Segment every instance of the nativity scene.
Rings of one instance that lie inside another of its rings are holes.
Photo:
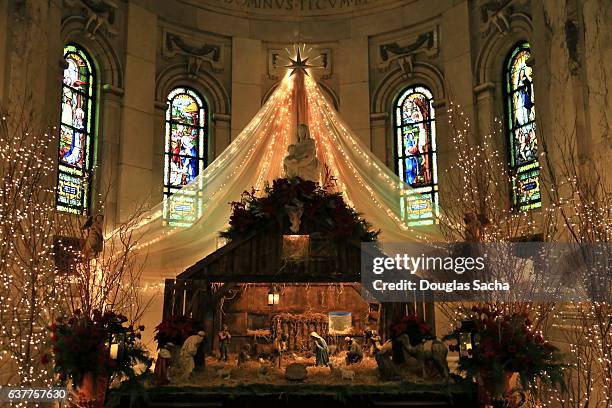
[[[576,1],[375,0],[371,1],[67,0],[63,1],[11,0],[0,3],[0,400],[8,406],[116,408],[339,406],[343,407],[609,407],[612,400],[610,236],[610,81],[606,0]]]
[[[187,316],[207,332],[220,334],[202,346],[204,355],[219,355],[218,361],[200,357],[199,364],[206,375],[194,373],[194,381],[229,384],[233,377],[243,383],[303,382],[308,381],[370,384],[381,376],[396,379],[413,377],[423,382],[423,363],[437,361],[423,356],[419,360],[407,353],[402,361],[412,360],[417,369],[408,370],[393,362],[391,342],[383,343],[365,333],[386,332],[388,325],[408,313],[430,328],[436,324],[433,306],[421,299],[390,307],[379,302],[363,299],[361,292],[361,242],[376,242],[380,233],[352,206],[348,204],[339,187],[345,179],[340,166],[326,148],[332,135],[311,122],[328,108],[314,81],[307,78],[305,47],[296,45],[296,56],[284,79],[290,112],[279,125],[284,129],[296,129],[296,135],[281,134],[278,144],[268,145],[271,158],[279,158],[279,163],[270,162],[270,166],[281,170],[278,178],[264,181],[262,191],[246,190],[238,201],[232,202],[228,229],[221,233],[224,244],[177,276],[165,281],[163,323],[181,316]],[[445,345],[441,345],[440,371],[432,381],[449,381]],[[360,368],[358,375],[349,365]],[[436,337],[428,330],[430,341]],[[245,376],[250,370],[252,379]],[[310,133],[314,125],[317,133]]]

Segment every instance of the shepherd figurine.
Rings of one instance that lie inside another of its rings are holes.
[[[219,340],[220,356],[220,360],[228,362],[228,353],[229,345],[231,338],[231,334],[229,333],[228,326],[224,324],[221,331],[218,334]]]

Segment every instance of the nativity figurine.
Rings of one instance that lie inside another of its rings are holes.
[[[287,212],[289,218],[290,224],[290,231],[294,234],[298,234],[300,231],[301,222],[301,218],[303,214],[303,205],[286,205],[285,208]]]
[[[229,345],[231,338],[231,334],[229,333],[228,326],[224,324],[221,331],[218,333],[220,353],[220,360],[227,362],[228,360],[228,355]]]
[[[315,346],[316,366],[329,366],[329,349],[327,343],[319,334],[315,332],[311,332],[309,337],[313,338]]]
[[[276,361],[276,365],[281,369],[282,359],[283,353],[287,351],[287,343],[288,337],[285,333],[281,333],[275,337],[273,344],[273,354]]]
[[[198,350],[200,344],[204,339],[206,335],[204,331],[199,331],[197,334],[189,336],[184,342],[179,352],[178,367],[171,366],[171,373],[170,380],[173,382],[181,382],[189,379],[195,367],[195,363],[194,358]]]
[[[157,360],[155,365],[154,374],[156,379],[156,383],[159,387],[165,385],[169,383],[168,373],[172,359],[172,355],[170,349],[173,345],[172,343],[168,343],[168,346],[160,349],[158,355]]]
[[[362,348],[357,341],[350,337],[346,337],[345,340],[347,343],[348,348],[348,352],[346,356],[346,364],[348,365],[352,364],[356,364],[362,361],[363,357],[363,352]]]

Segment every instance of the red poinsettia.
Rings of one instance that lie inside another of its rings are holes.
[[[109,357],[108,344],[116,335],[121,334],[122,338],[128,341],[131,336],[136,336],[131,328],[122,326],[128,320],[125,316],[108,311],[104,313],[94,310],[91,316],[83,314],[80,310],[76,310],[73,316],[66,318],[61,318],[47,327],[50,332],[50,339],[52,347],[54,367],[54,371],[64,378],[70,378],[75,384],[79,383],[85,373],[90,372],[96,375],[109,375],[114,372],[118,363]],[[44,364],[51,362],[49,355],[43,354],[40,361]]]
[[[191,335],[195,334],[200,328],[199,324],[196,320],[186,316],[169,316],[162,321],[155,329],[156,332],[154,338],[158,343],[159,348],[163,347],[168,343],[172,343],[176,345],[180,345]]]
[[[391,333],[393,338],[397,337],[403,334],[408,334],[411,345],[416,345],[421,343],[427,339],[433,338],[433,335],[428,324],[427,324],[416,315],[412,314],[405,316],[397,323],[391,326]]]
[[[518,372],[520,379],[525,387],[535,384],[537,378],[545,382],[562,383],[562,370],[564,366],[557,348],[546,341],[541,334],[534,331],[527,313],[506,312],[489,305],[471,307],[471,320],[476,331],[472,335],[475,340],[471,350],[470,358],[461,358],[459,368],[473,378],[485,377],[491,379],[493,383],[503,381],[505,373],[511,373]],[[458,344],[460,338],[461,329],[456,329],[445,339],[456,339]],[[453,346],[452,350],[459,351],[459,344]]]

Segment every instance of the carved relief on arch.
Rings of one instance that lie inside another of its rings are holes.
[[[197,77],[190,76],[184,64],[178,63],[169,66],[162,70],[158,75],[156,79],[156,104],[164,107],[168,93],[174,88],[180,86],[187,86],[192,88],[199,92],[206,100],[210,109],[213,114],[226,115],[230,115],[230,101],[229,96],[223,85],[209,73],[205,71],[201,71]]]
[[[432,28],[428,31],[417,34],[412,34],[391,40],[383,40],[382,38],[377,46],[377,52],[375,56],[375,64],[381,72],[387,71],[396,64],[404,73],[408,77],[412,76],[417,58],[420,55],[431,58],[437,56],[439,51],[439,43],[438,26]]]
[[[114,47],[110,42],[107,35],[100,33],[94,36],[85,34],[83,18],[78,16],[72,16],[63,20],[62,24],[61,35],[64,44],[71,42],[75,42],[87,50],[92,57],[100,76],[99,80],[103,90],[121,94],[123,90],[123,68]],[[60,67],[63,71],[64,60],[60,59]]]
[[[63,0],[64,6],[72,9],[81,16],[84,31],[92,38],[102,32],[107,35],[112,36],[117,36],[116,18],[115,18],[118,7],[117,0]]]
[[[162,31],[162,56],[166,59],[170,60],[176,56],[182,56],[186,65],[188,74],[193,77],[197,77],[201,74],[203,65],[208,65],[213,72],[219,73],[224,70],[224,49],[223,44],[208,40],[202,41],[202,39],[172,31],[164,28]]]
[[[520,15],[528,17],[524,13],[528,12],[530,6],[528,0],[478,0],[477,5],[480,9],[482,26],[481,24],[480,32],[482,37],[486,37],[493,33],[504,35],[512,31],[512,21],[515,17]]]
[[[498,30],[489,30],[477,56],[475,67],[475,75],[477,86],[499,82],[501,78],[504,61],[508,53],[515,44],[522,40],[530,40],[532,33],[532,22],[530,17],[526,14],[517,12],[508,15],[509,30],[501,32]]]
[[[392,106],[396,97],[402,89],[411,84],[421,83],[429,88],[433,94],[433,97],[436,104],[443,105],[447,99],[446,92],[445,81],[443,73],[434,65],[422,62],[416,62],[414,68],[412,76],[408,79],[401,68],[397,68],[386,75],[378,85],[372,94],[371,111],[372,114],[387,112],[392,112]]]

